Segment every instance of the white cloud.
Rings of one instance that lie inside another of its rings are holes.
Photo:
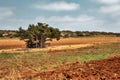
[[[61,1],[62,2],[55,2],[44,4],[34,4],[34,7],[38,9],[48,10],[53,11],[69,11],[78,9],[80,6],[79,4],[75,3],[69,3]]]
[[[32,24],[33,20],[34,19],[23,19],[13,18],[14,17],[6,19],[0,21],[0,27],[1,25],[0,29],[9,30],[7,29],[13,30],[17,30],[20,26],[26,29],[27,29],[28,25],[31,24]]]
[[[53,27],[56,27],[60,29],[61,30],[73,30],[73,31],[75,30],[80,31],[78,30],[85,31],[99,31],[118,32],[120,31],[120,24],[119,22],[120,20],[116,21],[118,20],[112,22],[108,21],[100,20],[93,16],[84,15],[80,15],[75,17],[71,16],[59,16],[43,17],[38,17],[34,19],[16,19],[18,18],[7,19],[5,22],[4,20],[0,21],[0,26],[5,26],[3,27],[4,28],[0,27],[2,29],[18,29],[21,25],[24,29],[28,28],[28,25],[31,24],[36,24],[38,22],[46,23]]]
[[[117,32],[120,33],[120,20],[116,20],[118,21],[114,21],[106,23],[103,29],[105,31],[113,32]]]
[[[116,15],[120,15],[120,5],[112,5],[108,6],[103,6],[100,8],[100,12],[108,14]]]
[[[111,16],[119,16],[120,14],[120,0],[97,0],[98,2],[104,4],[102,5],[101,6],[98,10],[98,12],[106,14],[109,14]]]
[[[91,16],[83,15],[81,15],[76,17],[68,16],[52,16],[48,18],[42,17],[43,18],[39,17],[35,19],[37,20],[38,19],[42,19],[44,21],[48,21],[52,22],[50,21],[55,22],[75,22],[73,21],[80,22],[85,22],[90,21],[95,19],[95,17]]]
[[[101,3],[106,4],[116,4],[120,3],[120,0],[97,0]]]
[[[0,20],[5,19],[9,17],[13,16],[14,13],[13,12],[11,8],[5,7],[0,7]]]
[[[46,17],[48,18],[44,17],[37,17],[35,20],[35,22],[42,22],[47,23],[53,26],[57,26],[59,28],[63,30],[63,29],[72,30],[97,30],[95,29],[99,27],[96,26],[99,26],[103,24],[103,21],[101,20],[97,20],[95,17],[86,15],[80,15],[75,17],[69,16],[56,16]]]

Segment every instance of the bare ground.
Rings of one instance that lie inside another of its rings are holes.
[[[35,71],[35,70],[30,68],[30,67],[23,66],[14,68],[8,68],[8,66],[3,66],[3,68],[1,64],[0,71],[0,80],[120,80],[120,57],[115,57],[111,58],[102,60],[86,62],[78,62],[70,64],[63,65],[58,68],[54,70],[48,71]]]
[[[112,58],[103,60],[96,61],[92,61],[85,63],[76,62],[76,63],[66,65],[62,66],[61,67],[57,69],[52,71],[48,71],[40,73],[35,74],[33,77],[33,78],[43,80],[49,80],[47,79],[52,80],[120,80],[120,57],[116,57]],[[26,76],[23,77],[26,78]],[[30,77],[31,76],[27,77],[30,78]]]

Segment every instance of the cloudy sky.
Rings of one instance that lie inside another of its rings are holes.
[[[27,28],[29,24],[37,24],[37,22],[40,22],[47,23],[51,26],[59,28],[61,30],[71,30],[76,31],[74,30],[85,31],[99,31],[116,32],[120,32],[120,0],[0,0],[0,29],[7,29],[15,30],[19,28],[21,26],[25,29]]]

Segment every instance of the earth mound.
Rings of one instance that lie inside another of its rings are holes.
[[[120,80],[120,57],[116,57],[112,58],[103,60],[94,61],[86,62],[82,63],[78,62],[72,64],[68,64],[60,67],[60,68],[57,69],[52,71],[48,71],[40,73],[37,74],[33,76],[33,78],[37,78],[38,80],[38,78],[42,80]]]
[[[46,71],[38,71],[32,70],[28,67],[22,66],[24,67],[19,67],[19,66],[15,68],[10,69],[8,66],[4,66],[5,61],[1,66],[0,69],[0,80],[120,80],[120,57],[115,57],[113,58],[112,58],[101,60],[85,62],[78,62],[70,64],[62,65],[58,68],[54,70]],[[28,70],[29,69],[31,70]]]

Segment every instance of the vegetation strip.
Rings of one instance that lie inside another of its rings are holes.
[[[50,54],[46,52],[32,52],[14,53],[13,54],[7,53],[1,53],[0,56],[0,64],[3,64],[0,67],[0,79],[27,79],[29,78],[34,79],[38,79],[40,78],[38,77],[43,75],[39,75],[35,77],[34,76],[40,73],[41,73],[41,71],[51,70],[56,69],[61,66],[63,66],[67,64],[71,64],[72,65],[71,63],[82,62],[88,62],[92,60],[100,60],[115,56],[118,56],[120,53],[120,43],[111,43],[107,44],[97,44],[91,47],[80,48],[75,50],[65,50],[57,52],[51,52],[55,54]],[[47,78],[47,74],[46,77],[43,78]],[[42,74],[44,74],[43,72]],[[73,66],[74,68],[74,65]],[[11,77],[12,76],[14,77]]]

